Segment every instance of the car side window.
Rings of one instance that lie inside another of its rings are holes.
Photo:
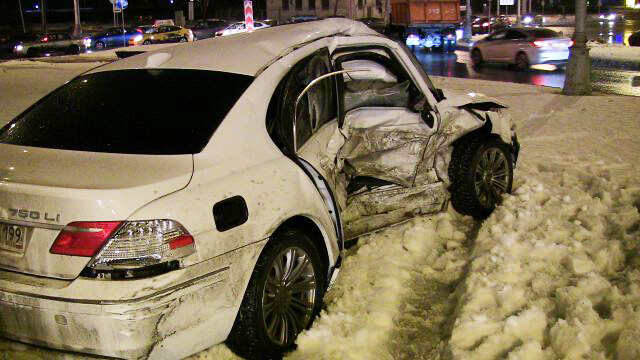
[[[313,134],[325,124],[337,117],[337,103],[335,77],[329,77],[316,83],[301,99],[297,107],[295,106],[297,98],[310,83],[319,77],[332,71],[328,50],[322,49],[297,63],[281,82],[273,96],[267,120],[267,129],[272,138],[277,145],[290,151],[294,151],[294,110],[296,119],[295,134],[295,146],[298,150],[310,139]]]
[[[487,40],[492,41],[501,40],[505,39],[507,34],[506,33],[505,31],[501,31],[493,34],[488,37],[487,36]]]
[[[523,39],[527,37],[527,36],[517,31],[515,31],[511,30],[513,31],[508,31],[506,37],[508,39]]]

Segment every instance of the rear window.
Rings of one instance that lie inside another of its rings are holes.
[[[137,69],[102,72],[80,76],[59,88],[28,109],[0,130],[0,143],[57,149],[113,153],[142,154],[189,154],[201,152],[219,125],[236,102],[253,80],[251,76],[221,72],[175,69]]]
[[[560,35],[558,33],[552,30],[548,29],[526,29],[525,32],[532,36],[536,38],[552,38],[557,37]]]

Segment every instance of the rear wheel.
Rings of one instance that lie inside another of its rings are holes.
[[[515,64],[518,70],[524,70],[528,69],[530,65],[528,57],[525,53],[521,52],[516,55],[515,62]]]
[[[513,178],[513,162],[507,145],[497,137],[480,134],[471,134],[458,141],[454,147],[451,161],[449,167],[451,202],[454,208],[459,212],[466,215],[470,215],[477,219],[486,219],[501,201],[501,195],[511,191]]]
[[[474,66],[480,66],[483,62],[482,54],[481,54],[480,50],[476,49],[473,49],[471,55],[471,59]]]
[[[179,42],[186,42],[189,40],[185,37],[181,37],[179,40]]]
[[[319,252],[309,237],[300,230],[291,229],[276,234],[267,245],[260,256],[254,270],[232,329],[227,342],[232,351],[246,358],[278,358],[284,352],[293,348],[297,335],[309,326],[320,309],[326,282],[326,270]]]
[[[143,45],[148,45],[152,43],[150,40],[145,40],[143,43]]]

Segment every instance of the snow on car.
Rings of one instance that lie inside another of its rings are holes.
[[[63,85],[18,116],[0,131],[0,332],[3,336],[49,347],[116,357],[174,358],[187,356],[226,340],[232,349],[245,357],[276,356],[291,348],[297,335],[310,325],[320,308],[323,295],[339,271],[345,241],[424,214],[438,213],[450,202],[458,212],[485,219],[511,187],[519,147],[510,118],[502,112],[503,104],[476,93],[462,94],[437,89],[407,49],[357,22],[341,19],[327,20],[292,25],[145,53],[91,70]],[[183,102],[172,98],[175,87],[191,88],[188,113]],[[223,82],[229,85],[218,91],[210,85]],[[246,47],[248,41],[266,46]]]

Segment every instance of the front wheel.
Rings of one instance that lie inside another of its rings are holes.
[[[97,50],[101,50],[105,48],[105,46],[104,42],[100,41],[99,41],[95,43],[95,47]]]
[[[179,40],[179,42],[188,42],[188,39],[185,37],[181,37]]]
[[[152,42],[149,40],[145,40],[143,43],[143,45],[150,45]]]
[[[73,55],[78,54],[80,53],[80,49],[78,45],[72,45],[67,49],[67,53]]]
[[[304,233],[296,229],[292,229],[276,234],[267,245],[260,256],[251,277],[240,308],[227,342],[230,348],[239,355],[250,359],[257,358],[279,358],[284,352],[293,348],[296,337],[302,330],[307,329],[320,309],[326,282],[326,270],[319,252],[309,237]]]
[[[449,167],[451,202],[456,211],[466,215],[470,215],[477,219],[486,219],[501,201],[501,195],[511,191],[513,178],[513,161],[507,145],[497,137],[472,134],[458,141],[455,145]]]

